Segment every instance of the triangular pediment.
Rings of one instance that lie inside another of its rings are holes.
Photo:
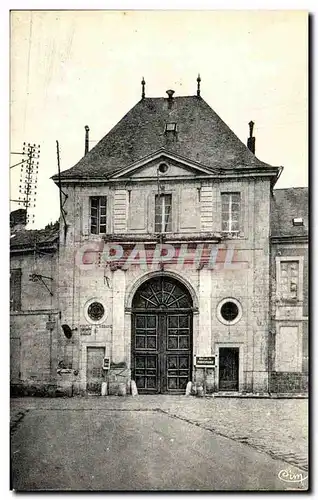
[[[131,165],[114,174],[112,177],[113,179],[132,178],[139,179],[152,178],[156,178],[160,175],[166,178],[187,177],[192,177],[198,175],[213,175],[213,173],[217,173],[217,169],[213,170],[175,154],[163,150],[159,150],[154,153],[143,158]]]

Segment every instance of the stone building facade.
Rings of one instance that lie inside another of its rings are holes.
[[[306,189],[282,190],[273,189],[283,168],[268,165],[256,158],[252,128],[247,148],[201,97],[199,83],[197,96],[174,97],[174,91],[167,91],[168,98],[146,98],[143,91],[142,98],[112,130],[73,167],[53,177],[54,183],[62,185],[65,212],[59,223],[58,250],[49,260],[55,285],[51,308],[49,335],[42,330],[42,341],[49,348],[50,384],[69,394],[100,393],[102,381],[107,381],[108,394],[129,393],[134,380],[139,393],[185,393],[188,382],[192,382],[192,392],[241,393],[300,392],[306,391],[308,349],[307,330],[307,238],[308,230]],[[17,318],[25,312],[13,312],[12,333],[17,328],[19,337],[35,338],[32,324],[24,334]],[[13,367],[16,385],[28,385],[27,371],[16,370],[16,355]],[[12,268],[28,267],[26,250],[19,262],[13,249]],[[42,299],[34,295],[31,309],[38,309],[37,320],[41,323]],[[298,193],[302,209],[301,214],[290,200],[292,191]],[[33,369],[46,384],[41,365],[34,365]],[[20,353],[20,363],[28,366],[23,349]],[[22,286],[22,303],[29,296]],[[31,349],[35,357],[39,348],[36,342]]]
[[[39,231],[25,229],[26,218],[21,224],[20,216],[16,222],[13,215],[11,225],[10,252],[10,375],[12,394],[54,394],[56,389],[56,372],[58,360],[59,329],[58,292],[58,245],[59,233],[58,224]],[[22,211],[16,211],[11,214],[18,214]]]

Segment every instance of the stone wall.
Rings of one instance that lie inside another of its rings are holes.
[[[11,391],[13,395],[53,395],[56,391],[56,380],[60,331],[59,322],[59,316],[57,308],[58,278],[57,257],[56,253],[35,256],[31,253],[21,253],[17,255],[11,255],[10,264],[10,269],[21,269],[21,310],[10,312],[10,371]],[[41,281],[30,281],[29,275],[35,273],[54,278],[51,280],[44,280],[53,295],[50,294]]]

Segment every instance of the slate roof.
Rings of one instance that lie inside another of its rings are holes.
[[[225,169],[245,166],[256,167],[270,167],[265,163],[260,161],[234,133],[201,97],[193,96],[174,97],[171,109],[169,109],[167,98],[145,98],[138,102],[118,123],[106,136],[73,167],[61,173],[61,179],[76,178],[86,179],[95,178],[106,178],[137,161],[163,148],[169,152],[178,154],[211,169],[220,168]],[[177,140],[169,138],[165,132],[165,125],[167,123],[177,123]],[[56,181],[58,176],[51,177]]]
[[[35,243],[37,247],[46,247],[51,245],[58,241],[59,237],[59,226],[58,221],[56,224],[50,225],[43,229],[37,230],[25,230],[13,231],[10,240],[10,249],[14,250],[30,248],[30,247],[34,248]]]
[[[273,196],[271,202],[271,236],[285,237],[302,236],[308,236],[308,210],[309,206],[308,199],[308,187],[297,187],[295,188],[275,189],[273,192]],[[293,218],[299,218],[300,216],[304,221],[304,226],[293,226]]]

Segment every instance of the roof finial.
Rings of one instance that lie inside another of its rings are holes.
[[[142,78],[141,84],[142,86],[142,99],[146,98],[145,97],[145,85],[146,83],[143,76]]]
[[[201,79],[200,74],[198,74],[197,81],[197,96],[200,97],[200,85]]]
[[[250,136],[248,137],[247,144],[248,149],[254,154],[255,154],[255,137],[253,137],[253,131],[254,123],[255,122],[251,121],[249,123],[249,130]]]

